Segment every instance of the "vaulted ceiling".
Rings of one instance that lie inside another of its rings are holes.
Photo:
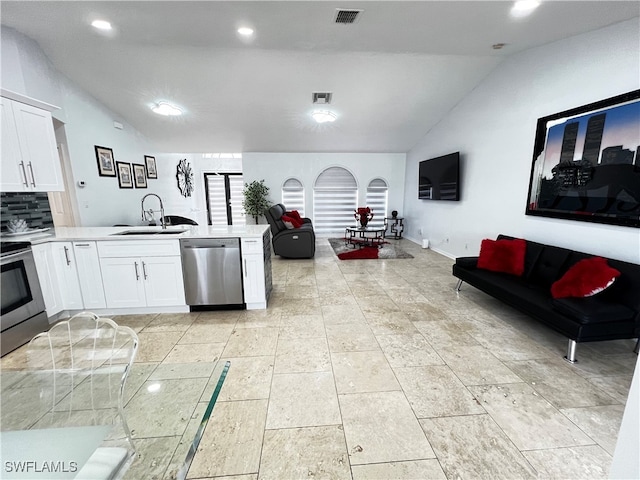
[[[191,1],[1,1],[2,26],[11,27],[36,40],[58,70],[136,128],[162,150],[172,152],[406,152],[508,55],[639,16],[638,1],[545,1],[527,18],[512,18],[510,1]],[[333,92],[330,107],[339,118],[331,124],[316,124],[311,118],[313,92]],[[160,99],[174,102],[184,109],[182,117],[162,117],[151,112],[149,106]],[[346,26],[334,22],[337,7],[361,10],[355,23]],[[88,24],[97,17],[110,21],[115,29],[107,35],[99,33]],[[255,29],[250,38],[240,37],[235,30],[242,25]],[[507,44],[500,50],[491,47],[498,43]]]

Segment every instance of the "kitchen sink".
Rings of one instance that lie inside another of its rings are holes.
[[[128,230],[121,232],[111,234],[112,236],[131,235],[178,235],[183,233],[188,230],[183,229],[181,230],[176,230],[173,229],[169,230]]]

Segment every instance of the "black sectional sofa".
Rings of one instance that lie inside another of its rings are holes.
[[[274,254],[286,258],[298,259],[315,257],[315,234],[311,219],[302,217],[303,224],[298,228],[288,229],[285,225],[281,218],[286,212],[286,207],[282,204],[276,204],[271,207],[265,212],[265,216],[270,226],[272,237],[272,243]]]
[[[525,313],[569,338],[566,359],[572,363],[576,361],[575,352],[577,343],[608,340],[638,338],[640,334],[640,265],[607,258],[608,265],[618,270],[621,274],[610,287],[592,297],[552,299],[551,285],[563,276],[566,271],[579,261],[593,255],[530,241],[526,241],[525,265],[523,276],[519,276],[477,268],[478,257],[458,257],[453,266],[453,275],[459,279],[456,289],[460,291],[463,281]],[[499,235],[498,239],[513,240],[511,236]],[[639,340],[634,352],[638,353]]]

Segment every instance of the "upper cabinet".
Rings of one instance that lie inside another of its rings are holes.
[[[8,192],[35,191],[64,191],[64,185],[51,114],[48,110],[31,104],[49,106],[41,102],[34,101],[29,104],[6,97],[7,92],[3,90],[1,99],[1,138],[2,142],[1,161],[1,177],[0,190]],[[18,97],[15,93],[12,97]],[[25,101],[31,100],[25,97]]]

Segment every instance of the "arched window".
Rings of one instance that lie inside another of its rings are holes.
[[[288,211],[297,210],[300,215],[304,217],[305,199],[305,194],[304,187],[301,181],[295,178],[289,178],[283,183],[281,195],[282,201]]]
[[[380,178],[376,178],[371,181],[367,187],[366,200],[366,206],[370,207],[373,211],[374,217],[370,223],[371,226],[381,228],[384,224],[384,219],[387,215],[388,201],[388,187],[386,182]]]
[[[313,219],[314,229],[317,234],[343,233],[346,227],[355,225],[354,212],[357,206],[358,189],[356,180],[349,171],[341,167],[331,167],[326,169],[317,177],[314,187],[313,202]]]

